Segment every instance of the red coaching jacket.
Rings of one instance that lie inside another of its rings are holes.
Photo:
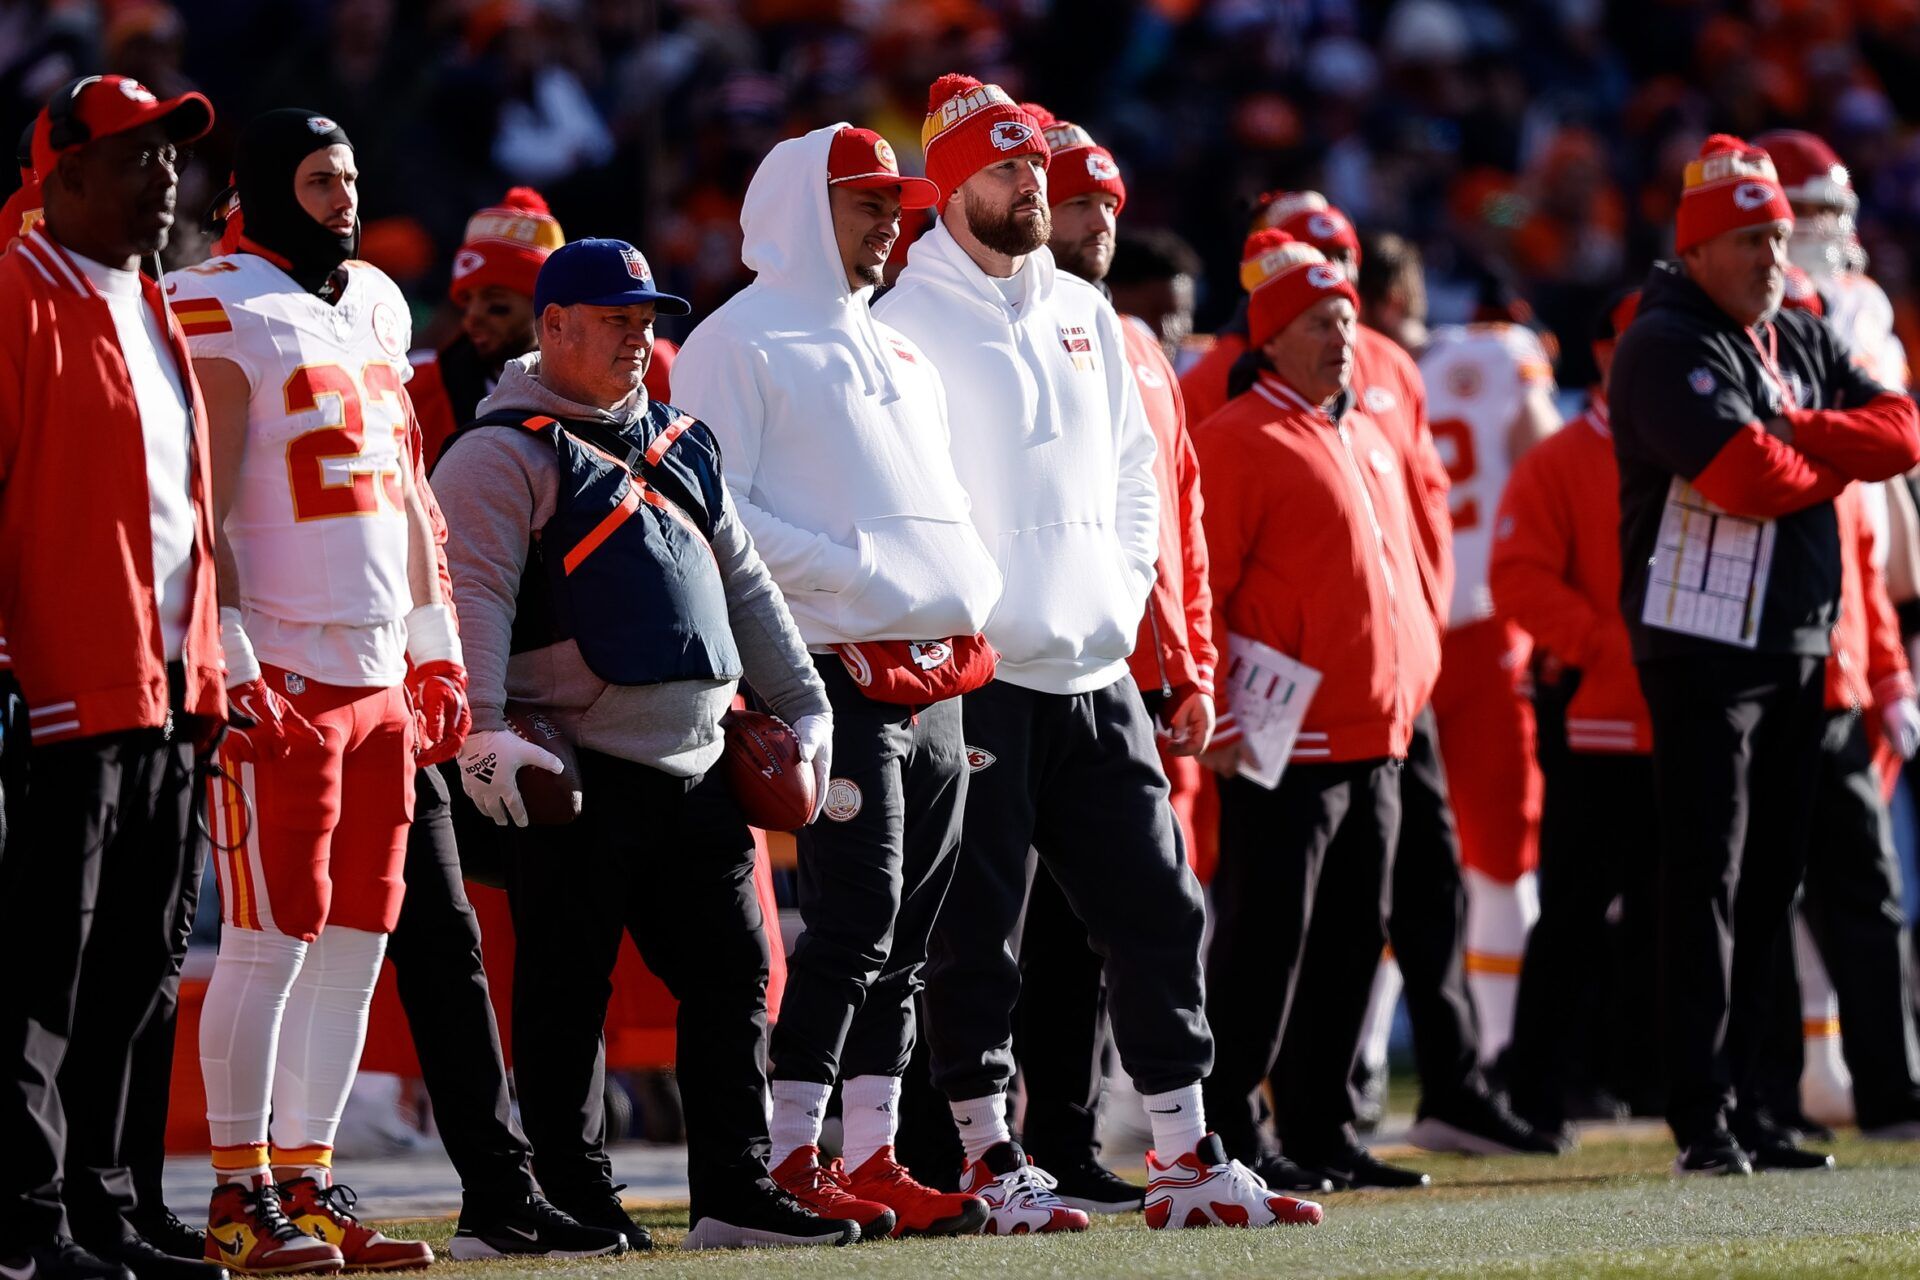
[[[1415,359],[1391,338],[1365,325],[1357,326],[1353,383],[1359,391],[1361,404],[1388,435],[1402,462],[1424,590],[1438,627],[1444,631],[1450,609],[1454,577],[1448,473],[1436,447],[1427,419],[1424,383]]]
[[[1245,327],[1234,328],[1230,323],[1228,328],[1216,334],[1213,343],[1180,379],[1180,386],[1192,423],[1204,422],[1229,402],[1228,383],[1232,368],[1249,347]],[[1244,317],[1236,317],[1244,326]]]
[[[1308,402],[1272,372],[1263,372],[1249,391],[1233,400],[1194,434],[1206,495],[1205,523],[1216,609],[1214,634],[1223,644],[1229,631],[1261,641],[1322,673],[1292,757],[1295,762],[1352,761],[1405,755],[1414,717],[1430,698],[1439,668],[1439,633],[1424,595],[1410,505],[1398,449],[1350,391],[1338,420]]]
[[[1575,752],[1643,754],[1651,750],[1650,721],[1633,662],[1629,632],[1620,612],[1619,476],[1605,401],[1597,396],[1587,411],[1526,452],[1512,470],[1497,515],[1489,574],[1497,615],[1513,618],[1539,648],[1583,674],[1567,709],[1568,746]]]
[[[1124,346],[1158,446],[1154,467],[1160,495],[1159,554],[1156,578],[1130,660],[1130,671],[1143,693],[1193,684],[1212,697],[1217,653],[1212,633],[1212,602],[1198,465],[1177,378],[1155,335],[1138,319],[1123,316]]]
[[[36,745],[165,724],[169,710],[168,684],[154,594],[149,485],[141,420],[109,306],[41,224],[0,261],[0,607],[14,670],[32,713]],[[225,684],[214,576],[207,426],[192,365],[179,329],[152,281],[143,281],[145,300],[164,328],[193,409],[192,501],[196,512],[195,569],[184,649],[187,712],[225,719]]]
[[[1901,641],[1900,627],[1881,572],[1874,559],[1875,537],[1857,484],[1849,486],[1834,499],[1842,569],[1840,612],[1833,631],[1833,649],[1825,670],[1825,701],[1829,711],[1878,707],[1914,693],[1915,686]]]

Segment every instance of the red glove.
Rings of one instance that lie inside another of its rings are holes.
[[[237,758],[254,761],[262,753],[269,758],[284,758],[299,746],[325,747],[323,735],[284,696],[271,689],[261,677],[228,688],[231,733],[226,738]]]
[[[417,730],[416,760],[419,765],[428,766],[457,758],[472,725],[472,717],[466,694],[467,677],[464,668],[455,662],[440,659],[413,666],[407,678],[407,691]]]

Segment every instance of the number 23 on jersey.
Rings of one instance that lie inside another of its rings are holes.
[[[374,359],[366,364],[358,376],[337,362],[306,364],[295,369],[283,384],[284,408],[289,416],[321,410],[333,420],[290,439],[286,446],[286,460],[295,520],[301,521],[380,514],[383,496],[386,508],[396,514],[405,510],[401,472],[409,435],[400,376],[390,363]],[[377,444],[369,451],[366,420],[370,406],[386,416],[395,444],[392,453]]]

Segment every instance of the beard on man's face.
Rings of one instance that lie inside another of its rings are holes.
[[[995,252],[1015,257],[1027,255],[1048,243],[1052,234],[1051,210],[1038,192],[1019,197],[1010,208],[996,209],[970,191],[965,196],[965,209],[969,228],[982,245]],[[1029,208],[1038,210],[1038,217],[1020,216]]]

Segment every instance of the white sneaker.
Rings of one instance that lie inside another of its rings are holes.
[[[1229,1160],[1219,1137],[1209,1132],[1195,1151],[1163,1164],[1155,1152],[1147,1152],[1149,1182],[1143,1207],[1147,1222],[1152,1229],[1198,1228],[1211,1226],[1264,1227],[1279,1225],[1318,1225],[1325,1215],[1319,1203],[1272,1192],[1261,1178],[1237,1160]]]
[[[1057,1181],[1032,1163],[1018,1144],[1010,1141],[994,1145],[978,1160],[968,1165],[964,1173],[962,1191],[985,1200],[989,1211],[983,1234],[998,1235],[1084,1231],[1089,1228],[1089,1215],[1064,1203],[1054,1192]]]

